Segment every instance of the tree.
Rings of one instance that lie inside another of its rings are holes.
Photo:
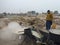
[[[7,13],[5,12],[3,12],[3,14],[5,17]]]
[[[58,14],[59,12],[58,11],[54,11],[54,14]]]

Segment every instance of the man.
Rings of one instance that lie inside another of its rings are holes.
[[[46,30],[49,30],[51,27],[53,19],[53,15],[51,13],[49,9],[47,12],[46,23]]]

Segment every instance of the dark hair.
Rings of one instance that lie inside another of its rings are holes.
[[[51,11],[49,10],[48,10],[47,13]]]

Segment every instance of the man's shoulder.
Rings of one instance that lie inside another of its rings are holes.
[[[50,15],[53,15],[53,13],[50,13]]]

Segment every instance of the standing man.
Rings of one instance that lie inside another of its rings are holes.
[[[51,27],[53,19],[53,15],[51,13],[49,9],[47,12],[46,23],[46,30],[49,30]]]

